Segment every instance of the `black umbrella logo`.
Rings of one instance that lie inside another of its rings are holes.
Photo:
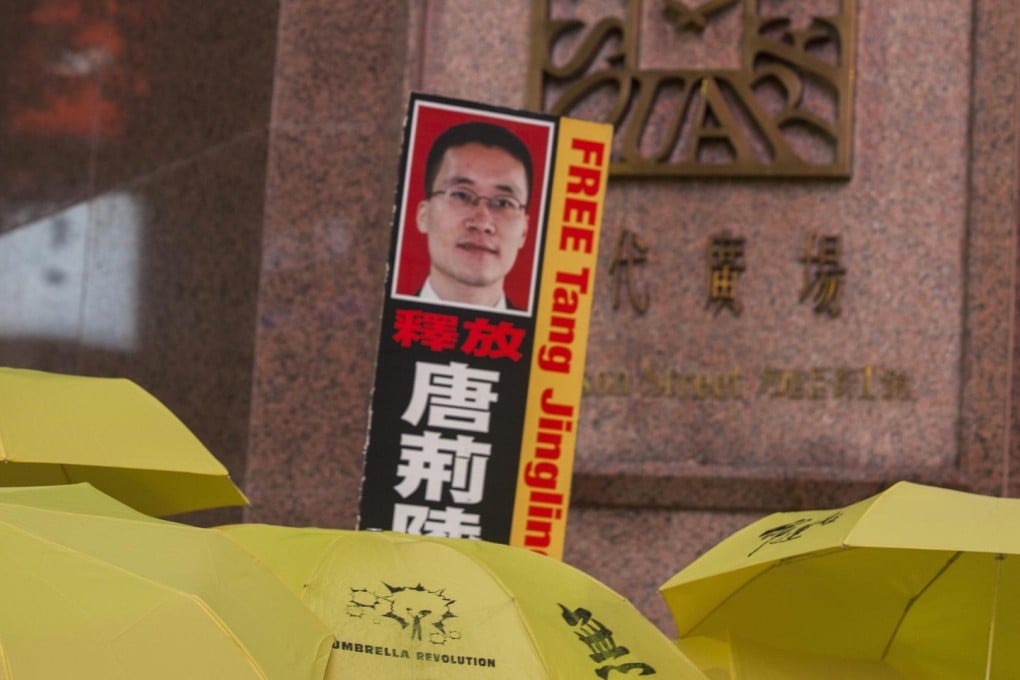
[[[450,608],[455,601],[447,597],[442,589],[431,590],[419,583],[413,587],[384,585],[386,590],[382,593],[362,588],[352,588],[347,610],[348,617],[375,619],[377,623],[388,620],[397,622],[403,630],[407,630],[413,640],[421,641],[428,640],[431,644],[441,645],[452,639],[460,639],[460,633],[450,628],[451,619],[457,618]]]

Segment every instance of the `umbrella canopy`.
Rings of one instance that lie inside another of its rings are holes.
[[[74,376],[21,369],[0,367],[0,486],[31,486],[86,482],[141,511],[156,517],[209,508],[247,504],[247,500],[229,477],[226,469],[171,411],[150,394],[128,379]]]
[[[733,637],[722,639],[705,636],[691,636],[677,641],[678,647],[712,680],[785,680],[805,678],[823,678],[827,680],[899,680],[905,677],[883,661],[829,656],[774,648]]]
[[[844,508],[772,514],[725,539],[662,586],[661,591],[674,616],[680,638],[733,636],[759,646],[798,653],[881,661],[909,678],[1020,678],[1020,649],[1014,643],[1020,633],[1020,510],[1020,500],[983,496],[935,487],[902,482],[873,497]]]
[[[417,537],[388,532],[334,530],[238,524],[221,529],[265,561],[331,627],[337,640],[327,673],[328,678],[397,678],[527,680],[620,678],[653,674],[671,680],[706,679],[673,644],[626,600],[595,579],[559,561],[520,548],[474,540]]]
[[[220,532],[152,518],[132,510],[85,484],[56,487],[0,489],[0,588],[0,679],[6,663],[8,677],[185,678],[268,678],[317,680],[323,677],[333,639],[327,627],[277,577],[248,552]],[[154,660],[171,655],[170,671],[150,670],[145,654],[155,647]],[[82,675],[79,647],[89,647],[85,658],[95,662],[96,675]],[[207,666],[189,647],[197,636],[197,650],[214,660]],[[106,670],[128,663],[129,659],[135,672]],[[222,648],[229,652],[219,666]],[[222,666],[225,676],[213,671]]]
[[[0,539],[5,549],[0,565],[0,673],[2,680],[29,678],[76,678],[102,680],[209,678],[228,680],[258,680],[266,677],[242,645],[202,601],[97,560],[88,558],[0,523]]]

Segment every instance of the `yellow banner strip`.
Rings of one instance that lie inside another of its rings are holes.
[[[564,118],[560,123],[549,209],[540,292],[536,310],[535,343],[532,359],[511,533],[509,543],[562,559],[578,421],[602,215],[611,152],[612,126]]]

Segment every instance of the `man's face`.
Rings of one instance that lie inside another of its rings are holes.
[[[431,262],[430,281],[442,299],[485,305],[494,304],[502,294],[504,278],[514,264],[518,252],[524,244],[527,230],[527,215],[524,209],[493,210],[486,200],[476,201],[476,206],[464,202],[463,197],[509,198],[524,206],[529,198],[525,170],[519,161],[502,149],[474,143],[449,149],[445,154],[432,187],[433,196],[419,203],[417,214],[417,229],[427,235],[428,249]]]

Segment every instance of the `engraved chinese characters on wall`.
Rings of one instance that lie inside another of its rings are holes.
[[[692,176],[849,177],[851,173],[856,0],[605,0],[581,3],[562,0],[534,0],[528,103],[533,109],[612,123],[616,129],[612,170],[617,176]]]
[[[841,298],[847,270],[841,260],[841,236],[810,231],[806,235],[804,249],[798,260],[803,266],[802,282],[799,292],[799,303],[809,302],[816,315],[835,319],[842,313]],[[725,309],[737,318],[741,314],[744,304],[738,292],[738,281],[747,269],[745,254],[746,239],[723,230],[708,237],[706,253],[706,308],[716,315]],[[649,264],[650,248],[641,241],[641,236],[625,227],[620,231],[610,262],[611,306],[614,311],[620,309],[624,290],[631,309],[639,315],[644,315],[651,303],[651,297],[647,286],[637,293],[634,269]],[[652,266],[651,276],[657,274],[656,267]]]

